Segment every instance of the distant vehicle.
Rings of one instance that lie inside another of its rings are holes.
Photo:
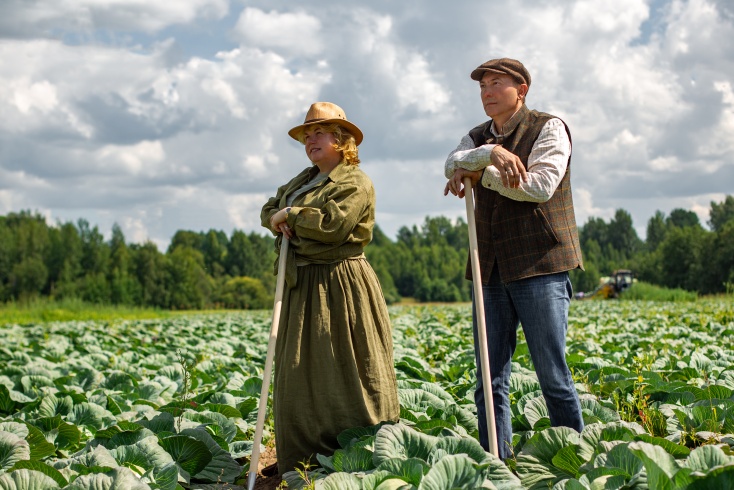
[[[580,292],[575,295],[575,299],[609,299],[618,298],[621,293],[631,287],[634,282],[634,275],[631,270],[621,269],[613,272],[611,276],[601,278],[599,286],[592,292],[588,293]]]

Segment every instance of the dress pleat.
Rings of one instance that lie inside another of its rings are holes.
[[[297,267],[297,287],[285,290],[275,354],[274,407],[278,467],[281,474],[301,466],[301,462],[314,461],[316,453],[330,455],[340,447],[336,437],[345,429],[374,425],[383,421],[397,421],[399,414],[390,321],[378,279],[365,258],[345,260],[331,264],[311,264]]]

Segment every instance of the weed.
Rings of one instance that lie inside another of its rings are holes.
[[[183,417],[188,401],[190,394],[191,377],[192,372],[196,365],[196,361],[188,362],[180,350],[177,350],[177,355],[178,361],[182,368],[183,372],[183,379],[181,388],[180,403],[177,415],[177,432],[181,433],[181,425]]]
[[[315,490],[316,479],[311,479],[310,477],[309,470],[314,466],[307,460],[300,463],[302,468],[295,467],[295,470],[298,474],[300,478],[304,481],[304,486],[300,488],[303,490]]]

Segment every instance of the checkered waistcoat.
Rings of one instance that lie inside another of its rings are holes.
[[[566,173],[551,199],[543,203],[515,201],[481,185],[475,187],[476,205],[475,212],[482,282],[487,283],[496,262],[503,283],[539,275],[560,272],[583,267],[581,252],[573,207],[570,179],[570,156]],[[521,121],[511,133],[498,138],[490,130],[491,120],[474,128],[469,133],[477,147],[487,143],[495,143],[517,155],[526,167],[533,146],[544,124],[554,116],[529,109],[523,105]],[[470,262],[467,266],[467,278],[471,279],[471,267]],[[571,138],[567,125],[565,129]]]

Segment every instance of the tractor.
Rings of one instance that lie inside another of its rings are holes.
[[[611,276],[601,278],[599,286],[592,293],[581,293],[577,294],[577,299],[607,299],[618,298],[620,293],[631,287],[634,281],[634,275],[631,270],[621,269],[613,272]]]

